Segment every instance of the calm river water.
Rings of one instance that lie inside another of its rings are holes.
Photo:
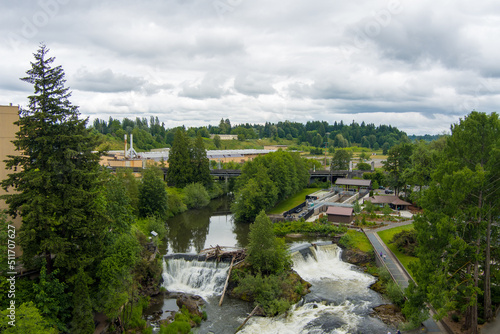
[[[181,253],[198,253],[202,250],[216,245],[225,246],[246,247],[248,240],[249,224],[233,222],[232,216],[230,209],[231,198],[228,195],[217,199],[212,200],[208,206],[201,209],[191,210],[185,212],[167,220],[168,230],[167,239],[162,246],[163,247],[162,254]]]

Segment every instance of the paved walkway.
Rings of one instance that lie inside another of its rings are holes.
[[[497,312],[496,316],[491,322],[486,324],[481,328],[480,333],[483,334],[496,334],[500,333],[500,311],[498,312]]]
[[[364,230],[367,236],[375,250],[376,256],[380,257],[380,254],[386,254],[386,258],[382,260],[393,278],[396,282],[403,290],[408,286],[408,282],[411,278],[399,263],[394,255],[380,238],[376,232],[383,230],[390,229],[399,226],[411,224],[414,221],[407,221],[400,223],[391,223],[391,224],[380,228],[369,230]],[[427,333],[446,333],[446,331],[439,326],[432,318],[428,318],[423,324],[427,330]]]

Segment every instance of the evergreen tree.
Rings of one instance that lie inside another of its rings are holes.
[[[69,100],[71,94],[65,86],[64,72],[61,66],[53,67],[54,57],[48,57],[48,48],[43,44],[34,55],[35,60],[27,72],[28,76],[20,80],[34,85],[34,94],[28,97],[29,107],[20,109],[19,129],[13,142],[20,155],[8,157],[7,168],[14,171],[2,184],[3,189],[13,188],[17,191],[4,196],[9,208],[9,213],[14,216],[21,215],[23,222],[19,232],[19,243],[23,249],[23,261],[26,265],[36,256],[45,256],[49,273],[54,265],[71,274],[78,268],[92,263],[102,250],[102,239],[107,227],[103,223],[103,194],[100,180],[99,153],[91,152],[97,145],[96,139],[86,127],[87,120],[80,120],[78,110]]]
[[[265,274],[277,274],[282,272],[290,267],[290,260],[284,241],[275,237],[271,220],[267,216],[262,210],[256,218],[254,223],[250,227],[249,240],[247,261],[255,272],[259,272]]]
[[[192,177],[191,182],[197,183],[201,183],[207,188],[211,186],[213,182],[212,178],[210,174],[210,162],[207,156],[207,154],[202,137],[198,135],[195,141],[194,145],[191,150],[191,154],[192,158],[191,160],[192,164]]]
[[[175,134],[174,140],[172,144],[172,148],[170,149],[168,162],[169,164],[167,178],[168,183],[177,187],[182,188],[191,182],[192,178],[191,161],[189,140],[184,130],[179,128]]]

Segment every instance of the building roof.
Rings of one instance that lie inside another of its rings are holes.
[[[351,216],[353,213],[353,208],[351,207],[345,207],[333,206],[329,206],[326,212],[326,213],[330,215],[347,216]]]
[[[375,195],[375,196],[368,198],[367,201],[371,201],[374,204],[384,204],[403,205],[411,205],[411,203],[404,201],[400,199],[396,196],[379,196]]]
[[[242,149],[238,150],[207,150],[207,157],[210,159],[233,158],[239,157],[243,157],[247,155],[259,155],[271,153],[277,151],[273,149],[271,150],[257,149]],[[161,149],[156,151],[146,152],[138,152],[138,157],[142,159],[152,159],[158,161],[162,160],[167,161],[169,157],[169,149]],[[116,155],[123,154],[123,150],[118,150],[116,151],[109,151],[108,154],[114,154]]]
[[[335,183],[337,185],[359,186],[364,186],[369,187],[371,184],[371,180],[350,179],[342,178],[338,178]]]

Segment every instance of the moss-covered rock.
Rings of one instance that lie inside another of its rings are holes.
[[[367,253],[355,248],[347,248],[349,249],[344,249],[342,253],[342,260],[345,262],[360,266],[365,266],[369,263],[373,261],[373,254]]]

